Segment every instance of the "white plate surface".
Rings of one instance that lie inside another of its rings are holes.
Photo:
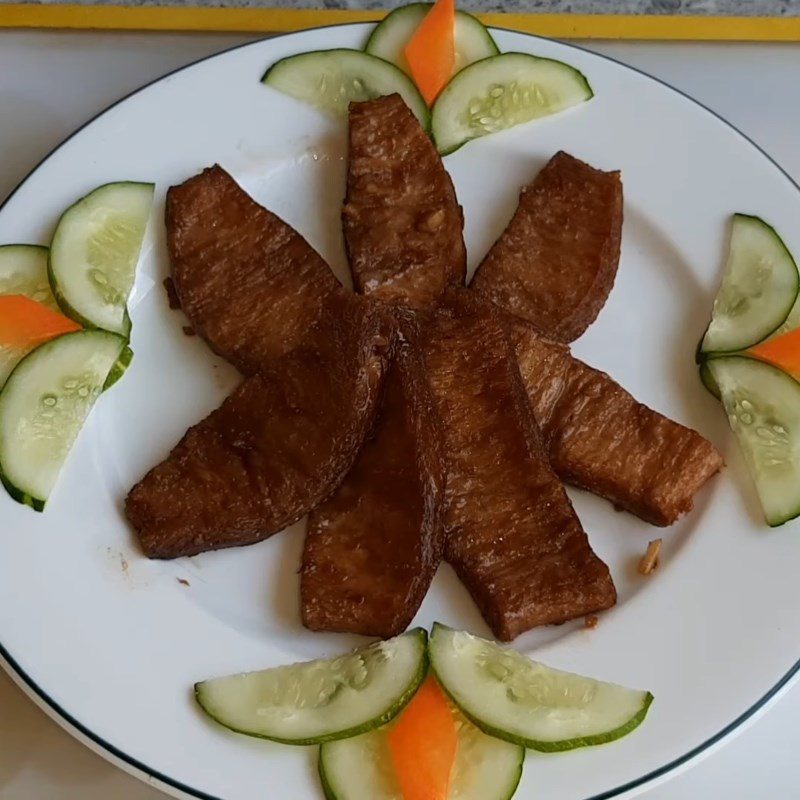
[[[98,184],[121,179],[156,181],[157,199],[132,300],[134,363],[122,382],[102,398],[73,451],[46,513],[40,516],[0,495],[0,659],[50,712],[82,728],[87,741],[181,797],[288,800],[319,797],[313,748],[288,748],[230,734],[208,722],[194,705],[190,688],[197,679],[339,652],[359,642],[355,636],[313,634],[299,625],[297,569],[302,542],[302,524],[253,547],[157,563],[142,558],[120,509],[127,490],[196,421],[216,406],[237,381],[234,370],[211,355],[200,339],[183,336],[181,314],[169,311],[161,282],[168,272],[162,218],[165,188],[218,161],[255,197],[296,227],[348,282],[338,219],[346,168],[345,127],[259,84],[264,69],[277,58],[311,49],[361,46],[369,27],[357,25],[315,30],[245,46],[180,71],[113,107],[58,149],[25,181],[0,212],[0,242],[48,242],[61,209]],[[788,680],[800,653],[796,590],[800,523],[769,531],[721,411],[698,381],[692,353],[706,322],[722,265],[731,212],[760,214],[780,231],[790,249],[800,255],[800,193],[787,176],[739,133],[687,98],[642,74],[580,49],[519,34],[497,31],[500,48],[559,58],[583,70],[594,87],[596,99],[566,113],[469,144],[445,160],[464,208],[470,268],[474,268],[514,211],[518,189],[560,148],[605,169],[622,169],[625,192],[623,252],[615,288],[597,322],[574,347],[576,354],[608,372],[644,402],[703,433],[724,450],[729,467],[698,496],[694,512],[670,529],[661,532],[583,492],[570,492],[595,548],[612,568],[620,603],[590,632],[578,623],[527,633],[515,646],[554,666],[653,691],[656,699],[645,725],[618,743],[563,755],[528,755],[519,797],[580,800],[629,794],[709,744]],[[448,566],[441,568],[415,623],[428,626],[436,619],[486,635],[489,631]],[[648,580],[636,574],[636,564],[649,539],[664,536],[663,566]]]

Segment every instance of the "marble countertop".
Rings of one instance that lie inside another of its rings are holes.
[[[459,0],[459,7],[465,10],[480,12],[605,14],[744,16],[781,17],[800,16],[800,3],[795,0]],[[27,0],[39,4],[77,3],[86,5],[175,6],[228,7],[254,8],[263,7],[346,9],[372,9],[393,8],[399,4],[394,0],[189,0],[102,0]]]

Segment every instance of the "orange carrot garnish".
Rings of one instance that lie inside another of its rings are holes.
[[[17,349],[28,349],[63,334],[79,330],[79,325],[63,315],[23,295],[2,295],[0,299],[0,347],[7,347]]]
[[[431,675],[424,683],[388,733],[388,741],[392,760],[404,800],[447,800],[452,770],[455,759],[457,746],[457,732],[454,719],[445,697],[436,680]]]
[[[438,0],[424,18],[404,49],[404,53],[414,80],[429,107],[453,75],[455,62],[455,0]]]
[[[800,378],[800,327],[773,339],[763,342],[748,349],[747,354],[773,365],[796,377]]]

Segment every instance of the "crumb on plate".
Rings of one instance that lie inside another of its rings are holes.
[[[662,539],[658,538],[649,542],[647,549],[639,563],[639,572],[643,575],[648,575],[652,573],[658,565],[661,547],[662,543]]]

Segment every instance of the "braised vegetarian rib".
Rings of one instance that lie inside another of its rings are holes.
[[[468,589],[498,639],[510,640],[533,626],[561,622],[613,606],[617,597],[607,566],[594,554],[562,485],[550,467],[519,374],[514,355],[499,313],[472,293],[461,291],[448,296],[424,336],[424,355],[436,406],[442,421],[446,470],[446,557]]]
[[[606,374],[590,367],[572,356],[566,347],[542,339],[525,323],[513,322],[511,328],[521,375],[536,418],[542,431],[552,467],[563,481],[599,495],[655,525],[666,526],[691,509],[694,495],[707,480],[722,468],[723,462],[718,450],[698,433],[667,418],[638,402]]]
[[[345,292],[325,262],[297,232],[273,214],[256,203],[221,167],[215,166],[168,190],[166,208],[167,238],[174,284],[180,303],[194,330],[207,341],[213,350],[247,374],[255,373],[269,360],[285,354],[302,345],[321,314],[326,297]]]
[[[170,558],[260,541],[299,519],[334,491],[353,463],[374,420],[381,384],[394,334],[394,325],[383,310],[354,295],[329,297],[314,345],[298,347],[246,381],[215,411],[188,431],[164,462],[152,469],[131,491],[126,502],[126,513],[138,534],[144,553],[151,558]]]
[[[419,352],[406,341],[401,344],[386,379],[384,395],[373,436],[365,444],[354,465],[334,495],[310,514],[301,571],[301,599],[303,623],[310,629],[356,633],[387,638],[406,630],[424,597],[439,564],[443,550],[442,505],[444,486],[440,434]]]
[[[385,301],[420,308],[432,308],[449,285],[463,285],[465,279],[466,253],[462,235],[463,220],[452,183],[431,141],[398,94],[349,105],[349,160],[346,197],[342,214],[345,243],[357,291]]]
[[[563,152],[558,152],[530,184],[522,190],[517,210],[506,229],[479,266],[471,286],[504,309],[534,324],[538,330],[554,340],[570,342],[578,338],[595,319],[606,300],[613,285],[619,261],[623,210],[620,172],[602,172]]]

